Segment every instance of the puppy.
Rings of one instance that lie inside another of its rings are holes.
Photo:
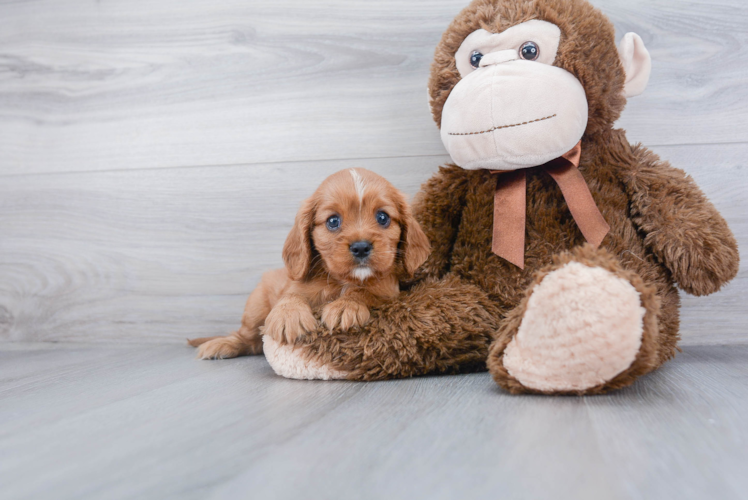
[[[217,359],[262,353],[262,335],[268,335],[282,343],[294,343],[298,337],[318,326],[313,311],[321,309],[321,320],[330,329],[339,326],[344,330],[365,324],[370,316],[369,309],[398,296],[400,280],[409,278],[431,253],[428,239],[414,218],[403,194],[382,177],[365,169],[354,168],[335,173],[326,179],[309,199],[304,201],[283,248],[284,268],[265,273],[259,285],[248,298],[240,329],[226,337],[209,337],[190,340],[189,344],[199,348],[198,357],[204,359]]]

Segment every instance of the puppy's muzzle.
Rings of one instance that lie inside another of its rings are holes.
[[[369,257],[373,248],[372,242],[362,240],[350,244],[349,249],[354,258],[358,262],[365,262]]]

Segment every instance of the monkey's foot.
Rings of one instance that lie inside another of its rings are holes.
[[[636,377],[654,368],[657,303],[651,289],[644,287],[639,279],[637,288],[627,277],[633,273],[570,261],[545,274],[531,289],[526,298],[508,318],[489,355],[489,367],[497,383],[513,392],[570,393],[595,393],[630,384]],[[644,321],[649,312],[655,314]],[[647,297],[642,298],[642,290]]]

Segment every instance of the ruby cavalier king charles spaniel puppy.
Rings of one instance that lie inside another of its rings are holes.
[[[188,344],[199,348],[198,357],[204,359],[219,359],[263,353],[262,335],[267,335],[280,343],[293,344],[297,338],[319,326],[314,311],[321,311],[321,322],[330,329],[338,327],[345,330],[365,324],[370,316],[370,309],[398,296],[400,280],[409,279],[430,254],[429,241],[414,218],[404,195],[382,177],[365,169],[353,168],[338,172],[325,179],[312,196],[303,202],[283,248],[285,267],[265,273],[247,301],[240,329],[228,336],[193,339]]]

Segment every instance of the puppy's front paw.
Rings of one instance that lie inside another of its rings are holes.
[[[370,313],[368,307],[364,304],[355,300],[344,298],[340,298],[324,306],[321,317],[324,324],[330,329],[332,329],[339,325],[343,331],[355,326],[362,326],[370,319]]]
[[[285,343],[293,344],[298,337],[317,327],[317,322],[308,303],[298,299],[280,301],[271,311],[266,319],[263,334],[269,336],[280,343]]]

